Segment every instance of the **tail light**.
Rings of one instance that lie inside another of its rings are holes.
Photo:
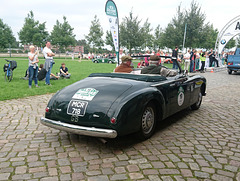
[[[230,63],[229,61],[228,65],[233,65],[233,62]]]
[[[49,111],[49,107],[46,107],[45,112],[48,113]]]
[[[112,117],[110,121],[112,124],[116,124],[116,118]]]

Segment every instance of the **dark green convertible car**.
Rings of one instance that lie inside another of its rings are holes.
[[[109,64],[113,63],[116,63],[117,61],[113,58],[95,58],[97,59],[93,59],[93,63],[111,63]]]
[[[139,138],[146,139],[152,136],[154,132],[157,123],[166,118],[190,106],[194,111],[200,107],[202,100],[202,96],[206,95],[206,79],[199,75],[188,76],[183,74],[181,70],[176,76],[171,77],[167,77],[159,75],[114,73],[95,73],[84,79],[64,88],[56,93],[49,102],[46,109],[45,116],[41,118],[41,123],[47,126],[81,135],[108,138],[112,138],[133,133],[137,133]]]

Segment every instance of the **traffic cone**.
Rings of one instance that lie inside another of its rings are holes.
[[[211,73],[214,73],[213,68],[211,69]]]

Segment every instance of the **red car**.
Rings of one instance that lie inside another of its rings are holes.
[[[172,59],[168,58],[164,60],[164,63],[170,64],[171,63],[172,65],[172,62],[173,64]],[[181,59],[177,59],[179,63],[180,61],[181,63]]]

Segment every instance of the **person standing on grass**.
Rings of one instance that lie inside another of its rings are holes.
[[[194,67],[195,60],[196,58],[195,49],[193,49],[190,54],[190,72],[194,72],[195,68]]]
[[[184,66],[184,72],[187,76],[188,74],[188,73],[190,62],[190,50],[188,50],[186,54],[184,56],[184,61],[185,59]]]
[[[91,52],[89,52],[88,55],[88,60],[92,59],[91,58]]]
[[[214,53],[212,48],[208,54],[209,58],[209,67],[213,67],[212,66],[213,61]]]
[[[202,73],[206,73],[204,71],[206,59],[206,57],[208,54],[209,53],[205,52],[201,54],[203,55],[200,56],[201,63],[201,67],[200,72]]]
[[[177,61],[178,57],[178,48],[177,45],[173,51],[172,50],[172,55],[173,67],[172,68],[174,69],[178,69]]]
[[[51,44],[49,40],[48,42],[47,40],[46,45],[43,50],[44,58],[45,58],[45,62],[44,67],[46,71],[47,71],[46,76],[45,84],[47,85],[51,85],[50,83],[50,79],[51,71],[52,67],[55,62],[53,61],[53,57],[56,55],[52,52],[51,48]]]
[[[199,67],[200,61],[200,51],[196,51],[196,56],[195,65],[195,69],[196,71],[200,69],[200,65]]]
[[[32,80],[34,80],[36,88],[37,86],[38,88],[38,81],[37,77],[38,73],[38,62],[39,62],[38,58],[38,54],[37,50],[35,53],[35,47],[32,45],[29,47],[30,51],[28,54],[29,66],[29,88],[32,88]]]

